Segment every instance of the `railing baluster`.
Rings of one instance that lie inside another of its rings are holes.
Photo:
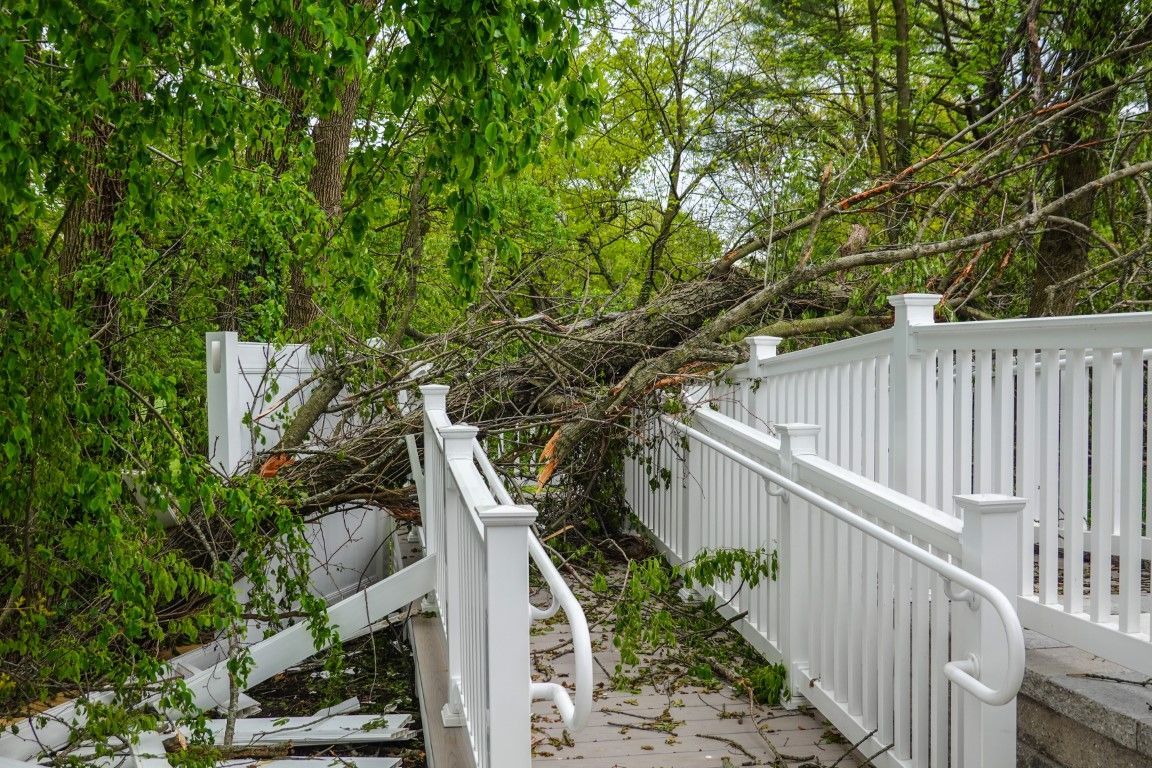
[[[1142,350],[1128,348],[1121,351],[1120,384],[1121,391],[1120,412],[1126,415],[1120,426],[1120,451],[1115,455],[1120,467],[1119,489],[1120,493],[1119,517],[1120,529],[1118,553],[1120,572],[1119,607],[1119,628],[1121,632],[1136,633],[1142,631],[1140,606],[1141,588],[1141,504],[1143,472],[1141,443],[1142,425],[1135,417],[1143,409],[1143,373]]]
[[[957,487],[960,493],[971,493],[973,488],[973,407],[974,403],[972,350],[958,349],[956,353],[957,357],[956,412],[957,472],[959,482]]]
[[[1020,562],[1021,568],[1019,594],[1032,597],[1036,591],[1034,549],[1036,537],[1033,515],[1038,506],[1037,457],[1031,446],[1038,429],[1037,405],[1038,385],[1037,360],[1034,350],[1018,350],[1017,363],[1017,412],[1016,423],[1017,467],[1015,491],[1017,496],[1026,499],[1028,513],[1021,517],[1021,547]]]
[[[995,415],[992,408],[992,350],[976,350],[975,356],[974,406],[973,415],[973,464],[974,468],[973,489],[991,489],[993,484],[993,434],[996,428],[993,420]]]
[[[880,577],[878,582],[880,590],[880,629],[877,664],[879,689],[877,735],[878,740],[883,743],[893,743],[895,736],[895,708],[896,704],[895,685],[896,632],[894,628],[894,614],[897,597],[895,586],[895,552],[890,547],[880,546]]]
[[[948,768],[950,718],[949,720],[949,687],[943,671],[944,665],[951,659],[949,617],[949,603],[946,597],[944,579],[938,574],[933,574],[930,586],[930,668],[931,672],[930,707],[930,744],[931,752],[929,764],[932,768]]]
[[[870,537],[865,537],[863,557],[864,565],[862,578],[864,591],[863,599],[864,613],[861,637],[862,645],[862,658],[860,664],[863,671],[862,689],[861,693],[863,702],[862,721],[865,728],[871,730],[877,727],[878,683],[877,679],[878,669],[876,662],[878,647],[879,621],[879,602],[878,581],[879,577],[878,542]]]
[[[1115,516],[1114,512],[1116,468],[1112,459],[1116,436],[1115,367],[1113,361],[1113,349],[1098,348],[1093,351],[1092,370],[1092,402],[1091,475],[1092,479],[1090,503],[1091,521],[1091,557],[1089,613],[1092,622],[1102,622],[1110,618],[1112,613],[1112,544]]]
[[[912,757],[917,766],[927,766],[929,757],[929,739],[931,719],[930,690],[930,668],[928,582],[928,572],[922,564],[913,563],[912,582],[911,652],[912,658],[911,683],[912,696],[911,707]]]
[[[957,491],[956,454],[955,391],[955,382],[956,372],[954,358],[955,353],[951,350],[944,350],[937,355],[938,373],[938,408],[940,456],[940,509],[955,515],[953,496]]]
[[[912,564],[904,554],[897,554],[895,559],[894,578],[894,588],[896,601],[895,618],[895,641],[894,714],[895,744],[894,753],[897,758],[907,760],[911,758],[911,666],[912,662],[910,592],[909,586],[911,581],[910,568]]]
[[[993,442],[994,450],[993,467],[993,483],[985,489],[1000,494],[1010,494],[1013,486],[1014,466],[1015,459],[1014,452],[1014,372],[1015,368],[1014,351],[1009,348],[998,348],[995,352],[995,375],[992,405],[993,413]]]
[[[866,625],[864,594],[863,534],[854,529],[849,531],[849,554],[850,617],[847,623],[852,632],[848,660],[848,694],[849,712],[856,717],[863,713],[863,647],[860,631]]]
[[[1039,591],[1040,601],[1045,604],[1057,604],[1059,502],[1058,485],[1059,415],[1059,365],[1058,350],[1043,350],[1041,357],[1040,387],[1039,400],[1040,412],[1041,456],[1039,478],[1040,485],[1038,497],[1040,524],[1040,556]]]
[[[923,379],[922,409],[923,459],[922,500],[934,507],[940,507],[940,476],[938,471],[940,451],[940,434],[938,430],[937,408],[939,407],[938,388],[937,352],[930,350],[923,353],[924,374]]]
[[[1088,471],[1088,423],[1087,374],[1084,349],[1075,349],[1067,353],[1061,393],[1061,497],[1060,508],[1064,511],[1063,562],[1063,574],[1064,610],[1069,613],[1079,613],[1083,610],[1084,542],[1084,531],[1087,515]]]

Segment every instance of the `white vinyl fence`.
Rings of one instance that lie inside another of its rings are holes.
[[[452,425],[446,411],[447,386],[420,386],[425,416],[423,465],[414,464],[414,475],[422,480],[422,524],[426,551],[438,561],[435,600],[447,640],[450,683],[449,701],[442,714],[446,725],[467,727],[476,768],[528,768],[531,764],[531,703],[535,698],[552,700],[570,730],[582,729],[592,708],[592,670],[591,639],[583,611],[531,529],[537,513],[531,506],[515,504],[477,441],[475,426]],[[571,627],[575,659],[574,698],[562,683],[532,683],[530,666],[530,625],[533,620],[552,617],[562,608]],[[530,560],[546,580],[554,601],[548,609],[538,609],[529,603],[528,567]]]
[[[821,425],[816,449],[823,458],[955,516],[961,513],[954,496],[979,492],[1013,494],[1027,500],[1017,557],[1019,609],[1024,625],[1152,676],[1148,573],[1152,544],[1147,526],[1152,475],[1149,394],[1152,389],[1152,313],[935,324],[936,294],[890,296],[897,317],[891,329],[794,353],[776,355],[777,338],[749,338],[750,362],[734,368],[712,394],[720,411],[770,433],[776,423],[803,422]]]
[[[785,663],[792,696],[807,699],[879,766],[1001,766],[1015,764],[1015,696],[1024,672],[1024,641],[1011,598],[1016,576],[1011,557],[1017,551],[1023,500],[1004,496],[966,496],[959,499],[966,523],[817,456],[819,426],[776,425],[779,439],[704,406],[682,420],[665,414],[643,422],[637,456],[625,463],[628,502],[674,561],[683,561],[706,549],[763,547],[779,554],[779,578],[750,589],[738,582],[716,585],[711,591],[725,616],[739,619],[734,626],[769,659]]]
[[[207,401],[210,461],[221,474],[230,476],[248,468],[260,452],[274,447],[288,420],[306,400],[314,387],[315,373],[322,363],[303,345],[276,346],[262,342],[241,342],[233,331],[206,333]],[[330,603],[358,591],[386,575],[386,553],[383,543],[391,530],[391,519],[378,508],[362,505],[342,505],[307,525],[305,533],[310,545],[310,582],[312,591]],[[313,430],[320,436],[329,436],[338,423],[334,418],[322,418]],[[250,626],[249,640],[260,640],[263,624],[253,621]],[[237,584],[241,600],[245,599],[247,582]],[[270,576],[276,572],[276,563],[269,567]]]

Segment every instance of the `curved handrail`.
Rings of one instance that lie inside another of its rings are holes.
[[[556,683],[532,683],[533,699],[551,699],[559,711],[565,724],[573,731],[578,731],[584,727],[591,713],[593,682],[592,656],[590,633],[583,609],[554,565],[535,534],[529,534],[529,554],[548,584],[554,599],[564,611],[570,627],[573,647],[575,674],[575,699],[571,697],[566,687]]]
[[[540,609],[528,602],[532,620],[551,618],[562,608],[568,620],[573,644],[575,692],[574,699],[565,686],[557,683],[531,683],[532,700],[551,700],[559,712],[566,726],[573,731],[579,731],[584,727],[591,713],[593,678],[591,640],[587,620],[582,607],[553,563],[535,533],[529,531],[528,547],[531,559],[545,579],[553,600],[547,609]],[[473,454],[497,502],[510,505],[515,503],[499,478],[488,456],[477,440],[473,442]]]
[[[666,415],[661,417],[663,421],[684,434],[699,441],[787,491],[934,571],[950,582],[958,584],[988,602],[996,612],[1004,628],[1008,649],[1008,664],[1003,687],[993,688],[978,679],[979,665],[975,658],[946,662],[943,671],[948,679],[984,703],[991,705],[1004,705],[1016,696],[1022,682],[1025,668],[1025,650],[1022,625],[1009,599],[996,587],[937,556],[912,544],[878,525],[806,488],[787,477],[744,456],[724,444],[676,419]]]
[[[514,501],[502,483],[486,452],[477,440],[473,447],[473,455],[483,474],[493,495],[499,503],[504,504],[515,505]],[[560,606],[550,589],[551,602],[547,608],[540,608],[529,602],[530,615],[533,622],[551,618],[556,615]]]

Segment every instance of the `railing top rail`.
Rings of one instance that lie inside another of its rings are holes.
[[[1125,314],[1016,319],[934,324],[911,326],[909,330],[919,350],[1086,348],[1112,349],[1125,348],[1145,349],[1152,346],[1152,312]]]
[[[876,332],[783,354],[760,361],[758,372],[746,372],[750,375],[777,375],[852,362],[880,357],[889,353],[892,333],[890,328]]]
[[[701,407],[692,412],[691,419],[700,429],[727,446],[769,466],[780,467],[780,444],[778,439],[756,427],[747,425],[723,414],[706,407]]]
[[[944,668],[945,676],[984,703],[995,705],[1006,704],[1014,698],[1023,679],[1025,655],[1022,628],[1013,605],[996,587],[856,513],[731,448],[720,441],[670,416],[661,416],[665,422],[692,438],[701,442],[740,464],[782,489],[937,573],[950,583],[958,584],[986,601],[998,615],[1005,632],[1008,662],[1005,677],[999,687],[993,688],[972,674],[980,674],[971,661],[949,661]]]
[[[472,521],[481,540],[485,539],[486,527],[479,514],[480,512],[497,506],[498,502],[491,492],[482,475],[478,472],[473,457],[465,458],[450,458],[445,462]]]
[[[830,495],[852,506],[868,510],[870,516],[933,548],[935,552],[955,556],[961,556],[961,535],[964,527],[961,519],[893,490],[885,485],[847,471],[835,463],[814,455],[794,457],[800,468],[801,477]]]
[[[831,495],[856,506],[868,508],[870,514],[882,523],[893,527],[950,555],[959,554],[962,525],[957,518],[922,502],[899,493],[882,484],[849,471],[834,463],[813,455],[795,457],[812,481]],[[761,431],[707,408],[699,408],[692,414],[693,425],[713,439],[749,458],[771,468],[781,467],[779,440]],[[674,417],[664,417],[671,423]]]

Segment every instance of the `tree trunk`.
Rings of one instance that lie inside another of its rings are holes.
[[[895,162],[897,168],[902,170],[911,164],[912,139],[910,72],[909,67],[909,13],[907,0],[893,0],[893,5],[895,28],[895,52],[897,104]]]
[[[1038,247],[1031,295],[1028,312],[1029,316],[1048,316],[1072,314],[1079,296],[1074,285],[1067,286],[1062,291],[1053,288],[1088,269],[1089,244],[1086,234],[1068,224],[1049,222],[1045,228]],[[1102,164],[1099,155],[1093,149],[1081,149],[1060,156],[1054,163],[1057,188],[1055,194],[1060,195],[1083,186],[1099,178],[1102,173]],[[1097,193],[1092,191],[1076,200],[1062,211],[1062,217],[1091,226]],[[1075,146],[1080,121],[1074,121],[1065,128],[1063,140],[1064,146]]]
[[[378,328],[380,334],[388,338],[390,346],[398,348],[408,331],[418,298],[418,281],[423,259],[424,239],[428,229],[427,211],[428,195],[423,186],[425,168],[422,162],[416,170],[409,188],[408,203],[408,217],[397,266],[406,276],[406,286],[403,294],[399,299],[399,308],[395,319],[389,317],[386,300],[381,300]],[[393,329],[388,332],[389,325]]]
[[[344,164],[349,147],[361,86],[359,78],[352,77],[345,85],[336,111],[318,121],[312,131],[315,160],[307,186],[329,219],[329,238],[335,232],[342,214]],[[297,253],[291,261],[286,323],[289,328],[301,330],[317,318],[319,313],[305,270],[304,257]]]
[[[119,370],[113,344],[119,333],[118,300],[102,282],[80,295],[75,281],[76,273],[87,263],[105,264],[111,259],[113,246],[113,228],[118,210],[126,195],[126,184],[121,174],[111,167],[106,150],[115,127],[96,116],[83,126],[75,139],[83,148],[85,187],[66,210],[61,233],[61,247],[58,263],[61,299],[65,306],[72,307],[81,296],[89,305],[76,308],[88,321],[95,342],[100,346],[106,369],[115,375]],[[122,81],[115,90],[122,93],[131,93],[132,87]]]

